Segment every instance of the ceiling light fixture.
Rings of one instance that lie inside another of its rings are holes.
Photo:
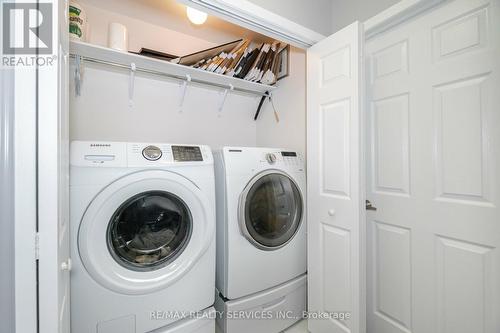
[[[199,25],[203,24],[207,19],[207,14],[203,12],[196,9],[194,9],[190,7],[186,7],[186,11],[188,19],[194,24]]]

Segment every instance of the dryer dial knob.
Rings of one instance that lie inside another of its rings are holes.
[[[147,146],[147,147],[143,149],[142,153],[145,159],[152,161],[155,161],[161,158],[162,154],[162,153],[161,149],[156,146],[154,146],[150,145],[152,146]]]
[[[267,155],[266,153],[266,160],[267,160],[269,164],[273,164],[276,163],[276,155],[272,153],[268,153]]]

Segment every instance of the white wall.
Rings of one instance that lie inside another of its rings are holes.
[[[303,26],[327,36],[331,34],[332,28],[332,0],[316,0],[312,1],[296,0],[249,0],[250,2],[293,21]]]
[[[357,20],[362,22],[386,9],[391,6],[399,2],[401,0],[330,0],[332,4],[332,13],[331,18],[332,22],[331,31],[332,33],[337,31]]]
[[[272,146],[299,150],[300,152],[305,153],[306,149],[306,61],[306,52],[296,48],[291,48],[290,69],[291,76],[278,81],[278,88],[273,94],[274,105],[279,115],[279,122],[276,121],[273,108],[270,102],[266,101],[261,111],[257,125],[257,144],[260,146]]]
[[[70,131],[72,140],[92,140],[189,143],[204,143],[215,147],[230,143],[236,145],[256,145],[256,127],[253,117],[259,98],[233,94],[228,95],[224,108],[219,118],[218,107],[221,94],[219,90],[190,86],[186,95],[183,110],[179,113],[180,84],[175,81],[138,74],[136,78],[133,108],[128,105],[128,73],[97,65],[86,64],[84,69],[81,96],[75,96],[73,85],[70,85],[70,106],[71,112]]]

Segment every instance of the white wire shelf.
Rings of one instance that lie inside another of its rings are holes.
[[[134,67],[136,72],[140,72],[155,75],[166,76],[171,78],[219,88],[228,89],[232,91],[264,96],[273,91],[277,87],[253,82],[182,65],[176,64],[166,61],[112,49],[83,42],[70,41],[70,53],[72,57],[79,56],[82,63],[89,62],[102,64],[127,69]]]

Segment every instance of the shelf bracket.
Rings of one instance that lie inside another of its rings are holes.
[[[135,84],[135,78],[136,68],[136,64],[132,62],[130,66],[129,86],[129,107],[133,107],[134,88]]]
[[[229,91],[233,91],[234,89],[234,87],[231,83],[224,91],[221,98],[218,109],[219,114],[219,118],[221,115],[222,110],[223,112],[224,105]]]
[[[182,84],[181,88],[181,92],[179,106],[179,112],[182,112],[183,110],[183,106],[187,90],[188,86],[188,82],[189,84],[192,80],[191,76],[188,74],[186,74],[186,76],[185,80]]]
[[[75,58],[75,71],[74,75],[75,95],[77,96],[81,96],[81,68],[82,56],[78,55],[76,55]]]

